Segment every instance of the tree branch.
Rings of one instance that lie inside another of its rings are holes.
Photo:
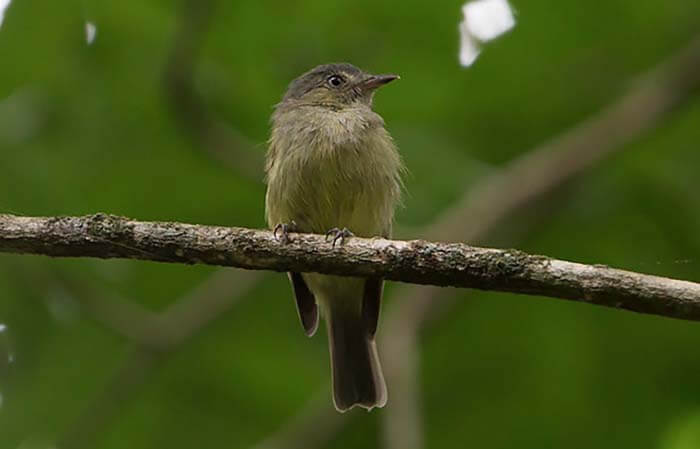
[[[551,139],[536,149],[512,161],[501,170],[481,180],[461,198],[457,204],[439,217],[431,228],[429,238],[448,239],[458,235],[468,241],[473,241],[487,234],[495,226],[503,222],[506,216],[543,194],[550,192],[607,156],[661,123],[671,111],[689,102],[693,94],[700,92],[700,34],[665,61],[634,79],[630,84],[632,88],[596,114],[577,124],[569,130]]]
[[[296,233],[288,244],[280,244],[269,231],[197,225],[169,222],[142,222],[105,214],[80,217],[25,217],[0,214],[0,252],[70,257],[126,258],[188,264],[198,263],[261,270],[311,272],[362,277],[377,277],[408,283],[461,287],[539,295],[578,301],[639,312],[690,320],[700,320],[700,284],[619,270],[599,265],[585,265],[517,251],[474,247],[458,243],[438,243],[419,240],[405,241],[378,239],[351,238],[341,247],[333,248],[319,235]]]
[[[81,296],[81,302],[94,310],[101,320],[131,339],[135,344],[120,367],[105,387],[70,426],[57,442],[56,446],[63,448],[81,448],[95,447],[95,439],[123,408],[130,397],[134,395],[153,369],[159,366],[167,355],[206,325],[232,307],[248,293],[263,276],[261,272],[234,270],[221,270],[159,314],[144,310],[139,310],[137,305],[127,302],[115,302],[102,298],[95,300],[101,294],[89,291]]]
[[[201,94],[196,88],[194,80],[198,57],[212,17],[215,13],[217,2],[212,0],[182,0],[178,22],[172,45],[163,73],[163,87],[174,118],[178,120],[181,130],[190,137],[195,147],[205,150],[216,160],[223,163],[230,168],[238,175],[257,181],[262,180],[263,162],[262,152],[254,151],[257,144],[214,115]]]

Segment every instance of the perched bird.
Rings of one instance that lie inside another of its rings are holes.
[[[321,65],[305,73],[293,81],[272,115],[272,127],[266,163],[266,220],[283,243],[291,231],[333,235],[333,246],[351,235],[391,237],[394,210],[400,200],[402,161],[382,118],[371,109],[375,89],[399,78],[395,75],[371,75],[347,63]],[[333,398],[336,409],[342,412],[356,406],[368,409],[385,406],[387,398],[386,386],[378,358],[375,339],[383,286],[382,278],[368,279],[293,272],[289,274],[301,323],[308,337],[317,330],[320,312],[327,324],[333,383]]]

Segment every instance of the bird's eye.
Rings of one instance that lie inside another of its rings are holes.
[[[337,87],[341,86],[344,82],[345,81],[341,76],[337,75],[333,75],[329,77],[328,76],[327,83],[332,87]]]

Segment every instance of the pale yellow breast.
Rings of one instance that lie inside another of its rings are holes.
[[[268,154],[268,190],[266,200],[266,214],[270,226],[283,222],[295,221],[303,231],[322,233],[333,227],[346,227],[357,235],[364,236],[386,235],[390,232],[394,209],[399,200],[401,161],[391,138],[384,128],[381,118],[369,110],[318,111],[311,108],[300,115],[282,114],[275,121]]]

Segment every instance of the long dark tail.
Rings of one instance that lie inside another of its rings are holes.
[[[359,406],[370,410],[375,407],[382,407],[386,404],[387,396],[387,390],[378,357],[374,336],[374,329],[369,329],[367,323],[358,309],[348,308],[346,304],[330,301],[326,317],[332,370],[334,403],[337,410],[343,412],[355,406]]]

